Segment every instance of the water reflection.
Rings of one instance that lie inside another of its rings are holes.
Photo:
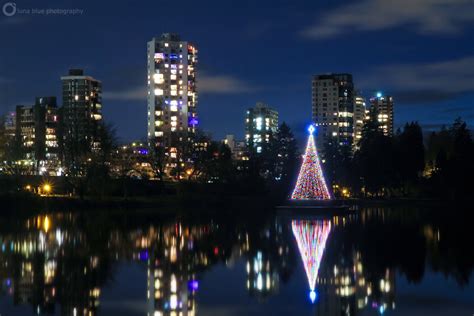
[[[291,224],[293,234],[297,242],[299,252],[301,256],[308,281],[310,291],[309,296],[311,301],[314,303],[317,295],[315,290],[320,264],[331,228],[331,222],[328,220],[292,220]]]
[[[464,232],[471,227],[467,224],[460,224],[456,227],[437,219],[421,222],[417,214],[374,209],[368,209],[356,216],[319,219],[254,218],[252,222],[236,219],[214,219],[195,221],[156,218],[126,214],[51,213],[20,219],[0,219],[0,261],[1,301],[9,298],[14,306],[31,306],[31,314],[101,315],[100,299],[103,288],[114,276],[117,262],[132,262],[146,269],[146,278],[135,282],[146,282],[146,295],[143,314],[154,315],[199,315],[198,305],[201,280],[219,264],[238,266],[241,261],[246,278],[236,277],[256,304],[265,312],[265,302],[271,297],[283,295],[281,290],[292,285],[291,280],[307,279],[306,290],[296,285],[291,295],[305,297],[309,295],[314,304],[311,313],[321,315],[353,315],[363,310],[381,313],[396,312],[397,272],[411,282],[421,282],[426,266],[456,279],[460,285],[466,285],[474,264],[473,255],[465,250],[473,238]]]

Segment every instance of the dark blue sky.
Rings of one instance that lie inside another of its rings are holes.
[[[125,141],[144,137],[146,132],[146,41],[165,32],[177,32],[186,40],[194,42],[199,48],[199,112],[201,127],[219,138],[230,132],[242,137],[245,109],[263,100],[280,111],[280,121],[286,121],[298,132],[310,121],[311,103],[311,75],[329,72],[348,72],[353,74],[356,86],[367,96],[377,90],[393,95],[396,103],[395,118],[397,127],[407,121],[417,120],[427,128],[437,128],[442,124],[449,124],[459,115],[472,125],[474,121],[474,46],[474,2],[470,0],[402,0],[396,1],[374,0],[350,1],[161,1],[21,1],[16,1],[17,13],[9,18],[0,11],[0,112],[4,112],[21,103],[32,103],[36,95],[61,95],[60,77],[73,67],[83,67],[88,74],[102,81],[104,94],[103,103],[105,120],[115,124],[119,136]],[[24,11],[31,9],[79,9],[83,12],[75,15],[39,14]]]

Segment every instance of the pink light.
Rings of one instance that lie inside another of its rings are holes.
[[[292,220],[292,231],[298,245],[299,252],[301,256],[307,277],[309,286],[311,291],[315,290],[318,273],[325,247],[331,228],[331,222],[328,220],[312,220],[314,221],[306,220]]]

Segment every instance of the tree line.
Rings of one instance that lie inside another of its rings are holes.
[[[471,181],[474,175],[474,168],[472,162],[474,158],[474,144],[471,133],[464,122],[458,117],[450,127],[441,127],[441,130],[425,134],[418,122],[406,123],[404,127],[397,130],[393,137],[389,137],[383,134],[375,120],[368,120],[364,126],[361,140],[358,144],[358,149],[353,152],[348,146],[341,146],[336,143],[328,143],[325,152],[325,170],[336,196],[343,196],[342,189],[347,189],[354,197],[432,197],[448,199],[461,199],[467,197],[472,186]]]

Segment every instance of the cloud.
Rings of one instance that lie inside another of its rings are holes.
[[[258,90],[259,88],[251,85],[241,80],[231,76],[225,75],[210,75],[206,73],[201,73],[197,79],[197,85],[198,93],[213,94],[224,94],[249,93]],[[126,90],[104,91],[103,98],[107,100],[132,101],[142,101],[146,102],[147,98],[147,86],[139,86]]]
[[[420,34],[453,34],[461,31],[464,25],[474,22],[474,2],[471,0],[399,0],[395,1],[385,0],[364,0],[359,2],[343,6],[323,15],[318,22],[302,31],[302,35],[309,38],[318,39],[322,39],[343,34],[343,33],[357,31],[374,31],[395,28],[401,26],[411,26],[414,31]]]
[[[258,90],[258,87],[249,84],[235,77],[227,75],[210,75],[206,73],[202,73],[201,75],[198,75],[197,82],[197,86],[198,92],[209,94],[224,94],[247,93],[252,92]]]
[[[395,95],[401,100],[405,102],[430,102],[446,100],[467,93],[474,93],[474,55],[451,60],[428,63],[410,64],[395,64],[376,67],[358,80],[358,86],[364,89],[370,89],[379,88],[391,90],[391,94]]]
[[[131,101],[142,101],[146,102],[147,98],[147,88],[145,87],[137,87],[132,89],[120,91],[104,91],[103,96],[103,98],[108,100]]]

